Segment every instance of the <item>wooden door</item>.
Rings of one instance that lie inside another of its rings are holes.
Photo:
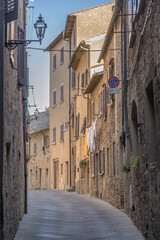
[[[59,161],[54,161],[54,189],[59,189]]]

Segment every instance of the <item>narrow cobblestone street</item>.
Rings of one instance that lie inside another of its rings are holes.
[[[28,192],[28,214],[24,216],[16,236],[15,240],[47,240],[51,239],[82,240],[105,240],[103,239],[112,240],[142,240],[143,238],[137,229],[136,229],[127,215],[101,200],[91,197],[79,195],[73,192],[69,193],[65,191],[53,190],[44,191],[37,190]]]

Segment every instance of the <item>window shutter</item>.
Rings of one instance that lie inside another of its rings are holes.
[[[95,156],[93,153],[91,156],[91,177],[94,177],[95,175]]]
[[[75,71],[72,71],[72,89],[75,88]]]
[[[84,88],[84,73],[82,73],[81,76],[81,91],[83,94]]]
[[[86,68],[85,75],[85,88],[88,84],[88,70]]]
[[[18,47],[18,67],[17,71],[18,75],[18,84],[19,86],[23,86],[24,85],[25,77],[25,65],[24,67],[25,59],[25,48],[24,44],[20,44]],[[19,27],[18,30],[18,36],[19,40],[24,40],[25,36],[24,31],[23,29]]]
[[[101,171],[101,149],[98,154],[98,161],[99,159],[98,164],[99,162],[98,167],[98,172],[100,175]]]
[[[5,23],[8,23],[14,20],[18,19],[18,0],[5,0]]]
[[[72,105],[72,126],[74,126],[74,105]]]
[[[77,82],[77,87],[79,93],[79,84],[80,74],[79,72]]]
[[[54,127],[53,130],[53,143],[56,143],[56,127]]]
[[[61,101],[65,100],[64,99],[64,85],[61,85]]]
[[[53,93],[53,105],[56,105],[56,90],[54,90]]]
[[[61,56],[60,59],[60,63],[63,64],[64,62],[64,47],[62,47],[60,52]]]
[[[92,117],[92,124],[94,121],[94,102],[92,102],[91,105]]]
[[[105,148],[103,148],[102,153],[103,157],[102,155],[102,172],[105,173]]]
[[[53,58],[53,70],[57,69],[56,68],[56,55],[54,55]]]
[[[80,118],[80,113],[78,113],[78,121],[77,134],[78,138],[79,136],[79,130]]]

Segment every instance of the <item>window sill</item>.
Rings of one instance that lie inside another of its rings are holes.
[[[92,173],[91,178],[95,178],[95,175],[93,174]]]
[[[59,104],[60,102],[60,104],[64,102],[64,98],[63,100],[60,100]]]
[[[53,142],[53,145],[56,145],[56,142]]]
[[[55,104],[51,107],[54,108],[55,108],[57,104]]]
[[[53,73],[56,69],[57,68],[53,68]]]
[[[64,61],[61,61],[60,64],[63,65]]]
[[[64,142],[64,138],[63,140],[60,140],[60,143]]]

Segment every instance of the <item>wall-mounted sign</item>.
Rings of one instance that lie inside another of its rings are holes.
[[[108,93],[111,94],[119,94],[120,92],[120,88],[108,88]]]
[[[117,77],[111,77],[108,81],[108,83],[111,88],[115,88],[118,87],[120,81],[119,80]]]

